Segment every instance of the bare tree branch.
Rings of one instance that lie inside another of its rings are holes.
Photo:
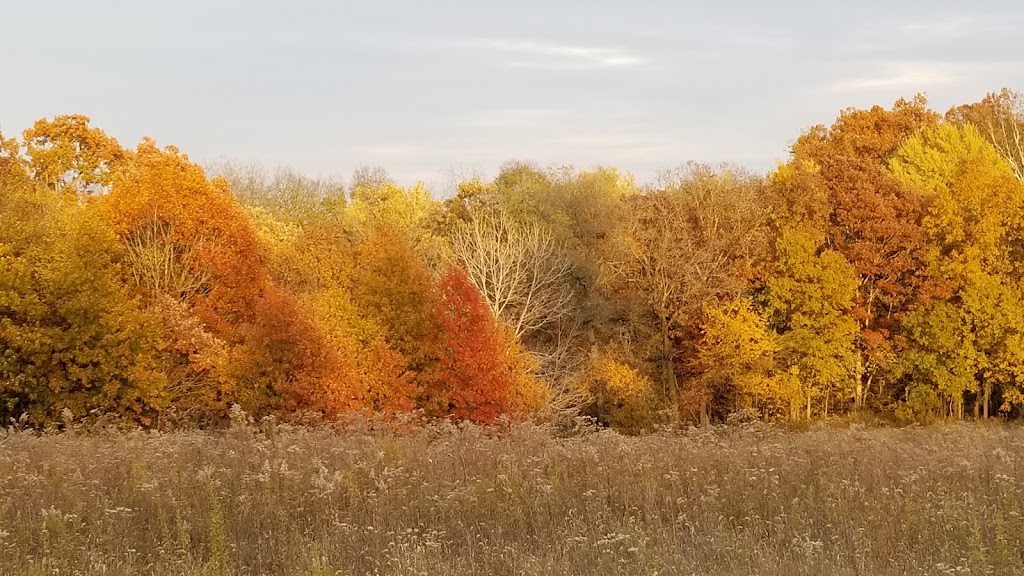
[[[500,211],[489,211],[474,215],[472,219],[457,226],[449,238],[449,258],[455,264],[464,268],[473,284],[478,288],[495,315],[512,328],[516,336],[520,338],[548,326],[571,314],[574,295],[569,280],[572,265],[562,247],[553,236],[536,223],[519,221]]]

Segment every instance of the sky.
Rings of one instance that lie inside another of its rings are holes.
[[[1024,91],[1024,2],[974,0],[745,1],[469,0],[178,0],[171,2],[96,0],[0,0],[0,27],[5,67],[0,77],[0,132],[17,135],[39,118],[79,112],[128,147],[148,136],[178,147],[203,164],[230,161],[289,167],[314,177],[346,176],[359,166],[382,166],[402,185],[422,181],[442,195],[454,177],[493,176],[505,161],[515,160],[587,169],[606,164],[633,172],[642,183],[686,161],[728,162],[763,172],[785,158],[793,141],[810,125],[831,123],[842,108],[886,104],[922,91],[937,110],[973,101],[1005,86]]]

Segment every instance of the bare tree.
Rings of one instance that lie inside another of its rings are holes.
[[[1008,93],[1004,101],[1006,108],[1000,113],[994,114],[986,126],[990,138],[996,148],[1011,166],[1015,175],[1020,182],[1024,184],[1024,135],[1022,127],[1024,123],[1024,99],[1020,94]]]
[[[174,226],[154,216],[123,238],[131,273],[136,285],[147,288],[154,294],[163,294],[171,297],[180,302],[186,302],[209,290],[212,277],[210,271],[198,265],[197,259],[198,253],[204,246],[204,240],[189,245],[174,242]]]
[[[469,219],[456,222],[449,234],[447,254],[450,261],[466,270],[471,281],[480,291],[494,315],[511,328],[518,339],[525,344],[539,366],[538,375],[548,388],[550,409],[557,413],[575,413],[586,399],[569,385],[569,377],[586,357],[577,351],[579,319],[573,316],[575,297],[571,276],[573,265],[560,242],[539,223],[516,218],[497,207],[479,207],[469,213]]]
[[[519,221],[499,210],[476,213],[469,220],[456,225],[449,238],[449,254],[452,261],[466,270],[470,279],[479,290],[495,315],[512,328],[516,336],[520,338],[550,325],[572,313],[573,291],[568,280],[572,265],[564,250],[554,237],[537,223]]]
[[[278,216],[299,220],[307,220],[330,211],[333,205],[345,202],[346,190],[340,177],[315,178],[306,176],[290,168],[280,167],[270,171],[257,164],[245,164],[226,162],[206,167],[211,175],[224,178],[228,182],[231,192],[244,205],[261,207]]]

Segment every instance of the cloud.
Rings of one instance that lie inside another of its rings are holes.
[[[506,62],[508,66],[516,68],[574,70],[621,68],[631,68],[649,63],[648,59],[630,51],[616,48],[559,44],[520,39],[507,39],[496,38],[474,40],[469,43],[514,57]]]
[[[898,89],[910,89],[919,91],[932,87],[960,83],[967,77],[961,66],[916,62],[902,62],[898,63],[881,63],[876,71],[836,82],[828,87],[834,92],[851,92]]]

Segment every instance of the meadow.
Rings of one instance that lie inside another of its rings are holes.
[[[627,436],[606,430],[561,437],[543,426],[520,424],[494,428],[452,424],[401,426],[355,422],[307,427],[239,421],[225,431],[73,430],[47,433],[9,430],[0,436],[0,574],[287,574],[300,575],[411,574],[1024,574],[1024,429],[1016,426],[955,425],[899,428],[818,425],[799,432],[761,424],[668,430],[645,436]]]

